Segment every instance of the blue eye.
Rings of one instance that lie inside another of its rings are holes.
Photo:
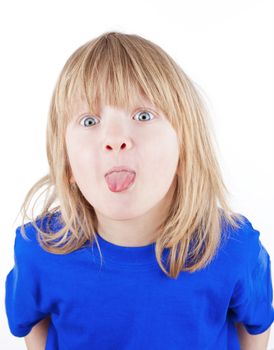
[[[85,126],[92,126],[96,124],[96,123],[91,122],[96,119],[98,118],[90,117],[85,117],[81,120],[80,124],[82,125]],[[82,121],[84,121],[83,124],[82,123]]]
[[[148,121],[151,119],[146,119],[146,115],[147,116],[151,115],[152,117],[152,113],[151,113],[147,111],[143,111],[136,113],[137,118],[139,119],[138,120],[143,121]],[[139,115],[141,117],[139,118],[138,118]]]
[[[154,118],[152,113],[147,111],[139,111],[141,112],[137,112],[134,116],[134,120],[137,115],[137,120],[142,121],[149,121]],[[80,124],[84,126],[84,127],[88,127],[96,125],[96,120],[98,120],[98,118],[91,116],[86,116],[81,119]]]

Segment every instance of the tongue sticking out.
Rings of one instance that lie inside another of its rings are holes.
[[[120,192],[125,190],[130,187],[130,185],[134,183],[135,178],[135,174],[131,172],[125,171],[120,171],[118,172],[113,172],[105,176],[106,181],[110,190],[113,192]]]

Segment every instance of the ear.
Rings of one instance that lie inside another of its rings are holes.
[[[75,178],[74,180],[73,174],[70,179],[70,184],[76,183],[75,182]]]
[[[175,174],[178,175],[179,175],[179,164],[178,162]]]

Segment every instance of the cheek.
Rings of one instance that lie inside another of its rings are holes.
[[[160,132],[156,133],[147,140],[149,140],[142,149],[142,158],[143,162],[150,171],[153,171],[160,175],[161,174],[166,177],[166,174],[173,173],[176,169],[179,157],[179,147],[176,134],[173,130],[168,130],[168,133],[166,129],[162,133]],[[140,165],[142,166],[142,161]]]
[[[68,156],[71,168],[74,175],[78,180],[83,177],[88,178],[94,173],[94,169],[97,167],[98,157],[96,157],[96,149],[90,140],[85,140],[84,138],[80,139],[76,137],[69,139],[67,143],[67,148]]]

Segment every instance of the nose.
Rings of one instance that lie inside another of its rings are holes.
[[[132,143],[129,137],[124,137],[123,138],[108,140],[108,142],[105,142],[104,149],[107,150],[113,150],[119,152],[119,151],[124,149],[128,150],[132,148]]]
[[[105,120],[103,132],[104,135],[103,148],[104,151],[110,151],[112,150],[116,152],[120,152],[122,150],[130,150],[133,145],[131,136],[131,130],[130,126],[127,122],[128,117],[128,113],[124,111],[117,110],[114,108],[107,107],[104,111],[105,113]]]

